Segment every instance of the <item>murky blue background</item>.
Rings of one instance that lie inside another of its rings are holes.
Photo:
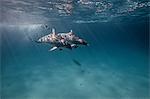
[[[1,9],[0,22],[1,43],[0,47],[1,55],[1,95],[2,99],[138,99],[149,99],[150,95],[149,88],[149,63],[148,65],[149,58],[148,54],[149,48],[149,12],[148,14],[149,4],[148,0],[111,0],[107,1],[103,0],[29,0],[6,0],[2,0],[0,8]],[[62,51],[57,51],[51,52],[47,51],[52,47],[48,44],[38,44],[34,41],[43,36],[51,32],[50,28],[55,28],[57,32],[68,32],[72,29],[74,33],[85,39],[89,42],[90,46],[82,46],[76,49],[71,50],[65,49]],[[44,27],[45,23],[49,26],[49,30]],[[74,60],[80,63],[81,65],[75,63]]]

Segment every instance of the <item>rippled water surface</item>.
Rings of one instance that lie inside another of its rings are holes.
[[[25,23],[30,22],[31,20],[36,23],[46,21],[56,21],[65,20],[72,21],[75,23],[80,23],[99,22],[107,22],[112,20],[116,20],[123,21],[124,18],[131,17],[129,18],[145,16],[145,18],[148,14],[148,9],[150,5],[150,2],[147,0],[1,0],[1,10],[2,18],[4,22],[6,21],[12,23],[12,21],[15,22],[17,21]]]
[[[150,2],[147,0],[0,0],[0,25],[1,41],[0,45],[1,57],[1,98],[4,99],[149,99],[150,95],[149,87],[149,57],[148,53],[149,49],[149,12]],[[89,46],[82,46],[76,49],[71,50],[65,49],[60,52],[59,50],[52,52],[47,51],[52,47],[48,44],[39,44],[34,41],[40,37],[50,33],[52,28],[55,28],[57,33],[60,32],[68,32],[72,29],[75,34],[85,39],[89,42]],[[48,29],[44,26],[48,26]]]

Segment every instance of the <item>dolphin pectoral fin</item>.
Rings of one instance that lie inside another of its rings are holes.
[[[56,47],[52,47],[49,51],[53,51],[57,49],[59,47],[54,46]]]
[[[73,48],[77,48],[78,46],[75,44],[71,44],[72,49]]]
[[[76,46],[76,44],[71,44],[71,48],[72,47]]]

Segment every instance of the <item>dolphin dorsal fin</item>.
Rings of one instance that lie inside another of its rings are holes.
[[[55,30],[56,29],[52,28],[52,34],[55,34]]]

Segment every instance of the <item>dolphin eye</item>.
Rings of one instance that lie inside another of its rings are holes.
[[[40,42],[42,42],[42,39],[39,39]]]

